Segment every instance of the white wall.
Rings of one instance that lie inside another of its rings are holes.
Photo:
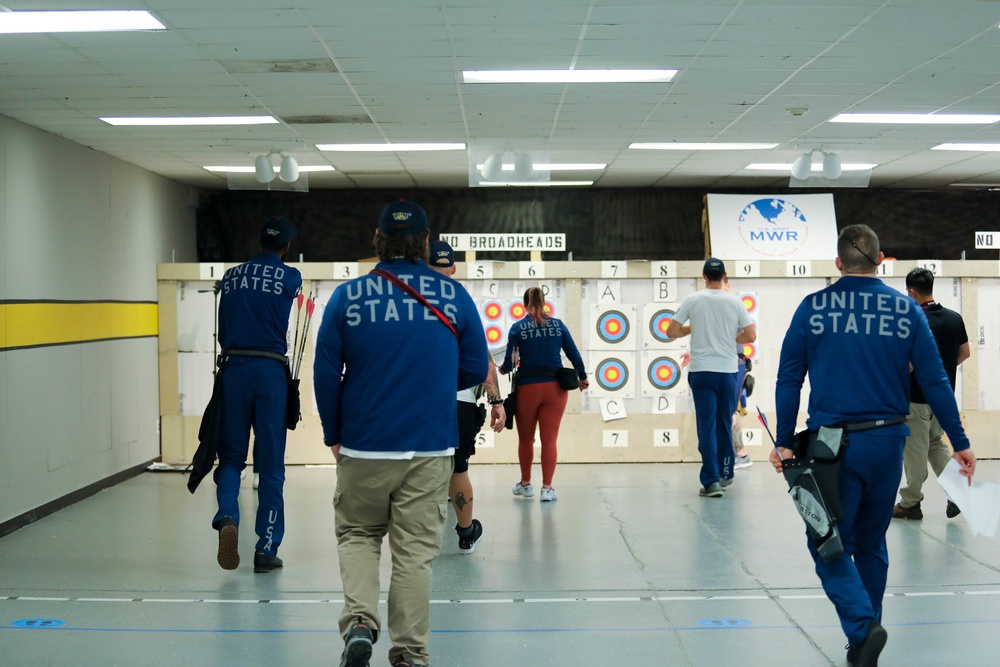
[[[99,152],[0,116],[0,301],[31,300],[106,300],[157,301],[156,264],[170,261],[174,250],[178,261],[196,261],[195,210],[190,204],[189,188]],[[149,338],[0,351],[0,523],[160,455],[158,416],[157,339]]]

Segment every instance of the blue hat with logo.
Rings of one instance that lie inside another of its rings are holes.
[[[429,249],[429,264],[433,266],[446,267],[452,267],[455,263],[455,256],[453,248],[446,242],[441,240],[430,242]]]
[[[704,263],[703,273],[709,280],[716,281],[721,280],[726,272],[725,265],[721,260],[714,258],[710,258]]]
[[[378,228],[381,233],[390,236],[405,236],[421,234],[428,230],[428,222],[425,210],[410,201],[400,200],[388,204],[383,210],[378,221]]]
[[[288,218],[281,216],[272,216],[266,220],[260,231],[259,237],[262,245],[273,248],[282,248],[293,240],[297,234],[297,230],[295,226]]]

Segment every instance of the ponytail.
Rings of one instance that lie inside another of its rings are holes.
[[[537,325],[544,326],[546,318],[545,309],[545,301],[543,291],[538,287],[531,287],[526,290],[524,294],[524,304],[530,317]]]

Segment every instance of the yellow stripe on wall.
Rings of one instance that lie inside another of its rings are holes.
[[[71,344],[103,340],[158,336],[158,307],[156,303],[130,302],[0,302],[0,350]]]

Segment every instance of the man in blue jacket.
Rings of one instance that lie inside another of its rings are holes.
[[[782,460],[791,456],[803,382],[808,372],[810,386],[807,429],[843,426],[847,439],[842,458],[838,484],[842,515],[839,527],[844,553],[825,563],[810,540],[808,545],[825,592],[834,605],[849,643],[847,661],[857,667],[875,667],[888,635],[880,623],[888,563],[885,535],[890,522],[901,473],[909,402],[910,365],[927,401],[950,439],[963,474],[971,479],[976,462],[960,420],[955,398],[927,321],[916,302],[883,284],[876,276],[876,267],[884,260],[876,234],[866,225],[850,225],[840,232],[836,265],[843,276],[830,286],[805,298],[797,308],[783,342],[776,384],[776,446],[769,458],[777,471],[783,471]]]
[[[256,523],[255,572],[266,573],[282,567],[282,560],[276,556],[284,531],[283,484],[285,479],[284,460],[287,430],[286,411],[288,398],[287,347],[286,338],[291,307],[303,283],[299,270],[282,263],[298,230],[286,217],[271,217],[264,223],[258,238],[261,251],[244,263],[226,270],[220,285],[219,338],[225,360],[221,372],[223,411],[222,438],[218,447],[219,464],[214,474],[217,490],[218,509],[212,525],[219,531],[218,563],[225,569],[236,569],[239,564],[238,540],[240,475],[246,465],[251,425],[255,436],[255,466],[260,475]]]
[[[429,664],[431,562],[439,552],[446,515],[454,449],[458,441],[456,399],[458,390],[478,385],[487,378],[489,356],[484,331],[474,301],[458,283],[428,268],[428,222],[423,208],[403,200],[387,205],[380,216],[374,242],[380,262],[372,273],[342,284],[329,299],[317,337],[313,384],[326,442],[338,461],[334,503],[339,559],[345,602],[338,624],[345,641],[340,667],[366,667],[383,625],[378,611],[380,554],[383,537],[387,535],[393,568],[388,597],[388,628],[393,644],[388,655],[394,667],[415,667]]]

